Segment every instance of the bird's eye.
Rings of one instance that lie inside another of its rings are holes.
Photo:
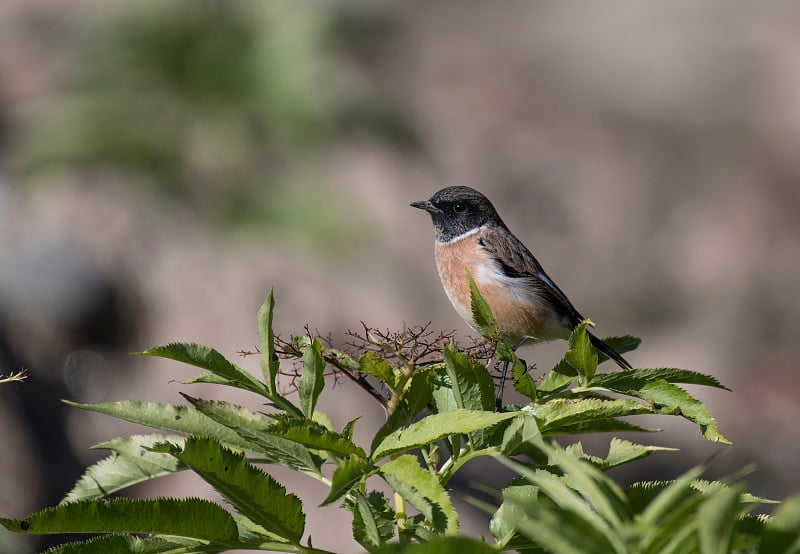
[[[460,203],[455,203],[457,204],[454,204],[453,208],[456,213],[462,213],[466,210],[466,206],[464,204]]]

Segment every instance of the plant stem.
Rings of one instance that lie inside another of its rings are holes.
[[[401,403],[405,393],[405,386],[411,378],[416,370],[416,366],[408,362],[404,362],[403,369],[399,377],[395,386],[392,390],[392,394],[386,406],[387,415],[387,419],[393,415]]]

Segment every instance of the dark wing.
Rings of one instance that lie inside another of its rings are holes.
[[[532,254],[510,231],[502,227],[491,227],[483,230],[480,236],[480,243],[496,261],[506,276],[527,280],[539,296],[547,300],[553,307],[557,313],[567,317],[572,323],[573,327],[585,319],[575,308],[564,293],[544,271],[541,265]],[[614,361],[623,369],[630,369],[631,365],[619,354],[600,339],[591,333],[588,334],[592,345],[598,350]]]
[[[483,230],[480,236],[480,243],[496,261],[506,276],[513,278],[526,279],[539,295],[550,303],[558,313],[567,316],[575,326],[584,319],[572,304],[564,293],[544,271],[541,265],[533,255],[510,231],[502,227],[490,227]]]

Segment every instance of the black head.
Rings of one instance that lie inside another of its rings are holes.
[[[478,228],[490,222],[503,225],[502,221],[490,201],[481,193],[469,187],[461,186],[455,186],[442,189],[434,194],[429,200],[413,202],[409,205],[429,212],[432,218],[437,240],[447,242],[467,232]]]

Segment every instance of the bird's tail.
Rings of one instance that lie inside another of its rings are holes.
[[[591,333],[587,331],[592,346],[612,360],[623,369],[632,369],[632,366],[618,353],[603,341]]]

